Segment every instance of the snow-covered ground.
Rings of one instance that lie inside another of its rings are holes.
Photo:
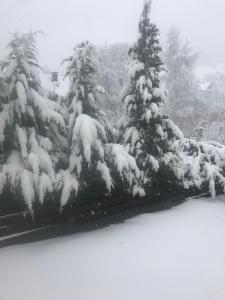
[[[142,215],[129,220],[122,224],[115,225],[92,232],[82,233],[37,243],[16,246],[0,249],[0,300],[7,300],[138,300],[207,300],[225,300],[225,196],[220,196],[214,200],[206,199],[192,200],[180,206],[167,211],[151,214]]]

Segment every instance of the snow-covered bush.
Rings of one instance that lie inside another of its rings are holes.
[[[223,118],[221,121],[219,117],[217,120],[218,121],[208,122],[204,128],[203,136],[202,140],[207,141],[215,141],[224,145],[225,145],[225,123]]]
[[[31,212],[35,201],[39,201],[42,205],[47,194],[53,192],[55,176],[55,168],[60,158],[60,152],[64,145],[62,142],[63,137],[60,132],[65,133],[65,125],[64,120],[60,112],[60,106],[44,97],[39,78],[39,66],[36,55],[35,37],[37,33],[30,33],[26,34],[15,34],[12,40],[8,46],[9,51],[8,58],[2,65],[3,75],[8,85],[8,89],[7,102],[2,105],[2,109],[0,113],[0,142],[2,153],[0,165],[0,193],[4,199],[4,192],[9,191],[12,195],[15,194],[23,199]]]
[[[198,142],[194,140],[190,139],[185,139],[182,145],[182,151],[180,154],[182,159],[182,163],[180,167],[181,172],[180,175],[182,178],[183,183],[186,190],[193,188],[199,190],[209,189],[208,190],[210,194],[214,199],[217,191],[221,192],[225,192],[225,147],[215,142]]]

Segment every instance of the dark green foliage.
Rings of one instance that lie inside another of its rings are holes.
[[[166,175],[176,178],[172,168],[176,165],[176,152],[179,148],[179,140],[183,137],[180,131],[167,116],[161,115],[161,108],[164,102],[165,94],[160,88],[160,82],[159,77],[160,73],[164,68],[161,56],[161,49],[158,38],[159,32],[155,24],[150,23],[151,1],[145,2],[143,12],[139,24],[139,36],[138,40],[133,47],[128,51],[131,58],[130,67],[130,83],[123,98],[124,105],[129,118],[127,123],[122,130],[121,141],[127,148],[130,154],[135,157],[139,168],[143,171],[143,180],[147,190],[151,189],[153,182],[162,181],[162,180],[169,181],[170,177],[164,176],[160,178],[161,174],[160,168],[167,169]],[[166,164],[164,158],[168,153],[171,159]],[[157,180],[152,179],[157,177]]]

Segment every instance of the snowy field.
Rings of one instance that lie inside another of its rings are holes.
[[[206,199],[192,200],[180,206],[167,211],[151,214],[142,215],[129,220],[124,223],[93,231],[37,243],[17,246],[0,249],[0,300],[138,300],[225,300],[225,196],[220,196],[214,200]]]

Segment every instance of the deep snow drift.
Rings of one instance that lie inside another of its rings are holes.
[[[0,249],[0,300],[134,300],[138,299],[145,300],[204,300],[208,299],[215,300],[225,299],[225,196],[219,196],[215,200],[207,199],[192,200],[180,206],[167,211],[151,214],[142,215],[129,220],[122,224],[115,225],[92,232],[76,234],[69,236],[32,244],[16,246]]]

